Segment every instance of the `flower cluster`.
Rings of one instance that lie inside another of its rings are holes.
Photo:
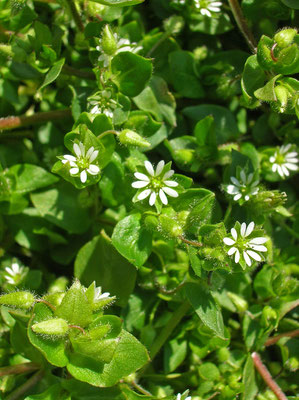
[[[276,171],[282,178],[284,178],[290,175],[290,171],[297,171],[298,167],[297,165],[298,161],[298,153],[294,151],[289,152],[289,151],[292,146],[292,144],[282,145],[275,153],[273,157],[272,155],[269,160],[272,165],[272,170],[275,174]]]
[[[8,283],[12,285],[16,285],[21,281],[23,273],[24,273],[24,267],[20,266],[17,262],[13,262],[11,265],[11,267],[5,267],[6,275],[5,273],[4,277]]]
[[[234,196],[233,199],[235,201],[242,199],[247,202],[250,198],[258,193],[259,189],[258,187],[259,181],[254,179],[254,174],[252,173],[246,175],[245,171],[241,169],[239,180],[235,177],[230,177],[232,184],[226,185],[225,189],[228,194]]]
[[[166,172],[163,171],[166,163],[162,159],[158,164],[155,171],[153,165],[149,161],[145,161],[144,164],[147,174],[137,172],[133,175],[139,180],[132,183],[132,188],[140,189],[147,188],[140,192],[137,197],[138,200],[142,200],[149,197],[149,203],[152,207],[154,205],[158,196],[163,204],[166,205],[168,204],[168,200],[166,194],[171,197],[178,197],[177,191],[171,188],[179,186],[177,182],[169,179],[174,173],[174,170],[169,170]]]
[[[242,223],[239,230],[239,236],[236,229],[232,227],[231,232],[232,238],[226,237],[223,240],[224,244],[231,247],[230,248],[227,253],[230,256],[235,255],[234,259],[235,263],[239,263],[242,257],[247,265],[249,266],[253,265],[251,259],[258,261],[258,262],[263,260],[259,252],[267,252],[267,248],[263,244],[267,242],[268,238],[262,237],[255,237],[249,238],[253,232],[255,226],[254,222],[250,222],[247,227],[246,223]]]
[[[193,0],[195,8],[198,9],[201,15],[206,16],[211,18],[212,17],[212,13],[217,13],[221,11],[220,7],[222,6],[222,2],[218,1],[210,0]]]
[[[113,117],[115,109],[120,105],[112,98],[112,94],[110,90],[103,90],[103,91],[95,93],[96,94],[92,96],[87,100],[89,100],[89,104],[92,108],[91,107],[90,113],[95,115],[100,114],[104,114],[112,119]]]
[[[70,168],[69,173],[74,176],[79,174],[81,182],[85,183],[87,179],[87,174],[94,175],[98,175],[101,169],[96,165],[91,163],[97,158],[99,151],[92,146],[86,151],[84,144],[81,142],[73,144],[73,150],[76,156],[70,155],[64,155],[62,161],[63,164],[69,164]]]

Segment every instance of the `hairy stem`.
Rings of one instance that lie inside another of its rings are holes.
[[[26,373],[31,372],[39,368],[39,365],[36,364],[32,362],[27,362],[29,363],[24,363],[10,366],[2,367],[0,369],[0,376],[12,375]]]
[[[75,76],[80,78],[92,80],[96,80],[96,78],[93,72],[86,71],[74,68],[68,65],[64,65],[62,68],[62,73],[66,74],[67,75]]]
[[[244,16],[240,6],[238,0],[228,0],[229,4],[235,20],[250,49],[253,53],[256,53],[256,47],[257,45],[254,37],[253,34],[250,29]]]
[[[145,389],[135,381],[133,381],[132,380],[131,385],[141,393],[147,396],[152,396],[152,394]]]
[[[273,379],[270,373],[266,367],[262,362],[260,357],[258,353],[254,352],[251,355],[252,358],[255,366],[257,370],[265,382],[268,386],[273,392],[276,396],[278,400],[287,400],[287,396],[283,393],[281,389]]]
[[[50,309],[51,307],[51,310],[55,312],[56,311],[56,307],[49,302],[43,299],[39,299],[35,301],[38,303],[43,303],[49,307]]]
[[[62,110],[57,110],[46,112],[39,112],[34,114],[30,116],[22,115],[24,116],[12,116],[0,118],[0,134],[1,131],[14,129],[20,127],[51,121],[59,119],[63,119],[71,117],[71,109],[64,109]]]
[[[223,222],[225,226],[230,216],[232,209],[232,202],[230,202],[227,208],[224,216],[224,219]]]
[[[185,243],[191,245],[195,247],[202,247],[203,245],[203,244],[199,242],[186,239],[182,236],[179,236],[178,238]]]
[[[98,136],[98,139],[101,139],[107,135],[112,134],[118,136],[118,132],[114,130],[109,130],[107,131],[106,131],[102,133]]]
[[[299,329],[298,329],[291,331],[282,333],[272,337],[268,338],[266,342],[265,341],[265,346],[270,346],[274,344],[282,338],[287,337],[295,337],[299,336]]]
[[[80,16],[75,3],[74,0],[66,0],[66,2],[68,5],[72,14],[74,21],[79,31],[83,32],[84,30],[84,26],[83,24]]]
[[[39,370],[30,378],[22,385],[20,386],[11,393],[6,397],[6,400],[16,400],[20,398],[30,389],[34,386],[40,381],[44,374],[44,370]]]

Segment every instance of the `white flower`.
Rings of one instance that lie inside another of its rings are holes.
[[[183,400],[183,398],[181,394],[179,394],[181,393],[177,394],[176,400]],[[185,400],[192,400],[191,396],[189,396],[184,399]]]
[[[282,145],[275,153],[273,157],[272,155],[269,160],[272,164],[272,170],[274,173],[277,172],[283,178],[290,175],[289,170],[293,171],[297,171],[298,167],[296,164],[298,163],[298,153],[294,151],[290,152],[287,151],[292,147],[292,144]]]
[[[170,170],[162,174],[165,164],[166,163],[162,160],[158,163],[155,172],[153,165],[148,161],[143,162],[148,175],[138,172],[133,175],[139,180],[132,183],[132,187],[137,189],[146,188],[138,195],[137,200],[143,200],[149,196],[149,203],[151,206],[154,205],[158,195],[163,204],[166,205],[168,204],[168,200],[166,194],[171,197],[178,197],[178,193],[172,188],[178,186],[178,183],[174,181],[168,179],[174,174],[174,170]]]
[[[260,189],[256,186],[260,183],[259,182],[258,180],[253,180],[254,174],[250,173],[247,177],[244,170],[241,170],[240,174],[240,178],[239,180],[235,177],[230,177],[232,184],[228,185],[227,185],[226,189],[225,189],[227,193],[234,196],[233,198],[236,202],[242,198],[246,201],[247,201],[251,198],[250,197],[257,194],[259,190]]]
[[[194,4],[195,6],[203,16],[212,17],[212,13],[215,12],[219,12],[221,11],[220,7],[222,6],[222,2],[218,1],[208,0],[194,0]]]
[[[251,258],[256,261],[262,261],[262,258],[258,252],[266,252],[267,248],[263,245],[268,239],[264,237],[254,237],[251,239],[247,238],[249,237],[253,231],[255,226],[254,222],[250,222],[246,227],[246,223],[242,223],[240,228],[240,232],[239,239],[236,229],[232,227],[231,232],[232,238],[227,237],[222,240],[228,246],[232,246],[227,253],[230,256],[234,254],[235,263],[239,263],[241,256],[242,255],[247,265],[251,266],[252,263]]]
[[[97,301],[109,298],[110,294],[111,293],[107,292],[102,293],[102,289],[101,287],[97,287],[95,288],[94,301]]]
[[[24,270],[24,267],[20,267],[18,263],[15,262],[11,264],[11,269],[10,267],[6,267],[5,270],[7,274],[5,275],[4,276],[8,283],[14,285],[18,284],[21,278],[21,276]]]
[[[110,97],[112,96],[111,91],[105,90],[101,91],[103,92],[98,92],[93,96],[90,98],[89,103],[90,106],[93,106],[91,110],[91,114],[104,114],[109,117],[113,119],[114,112],[117,107],[118,107],[118,103]]]
[[[97,158],[99,151],[95,150],[93,146],[88,149],[86,153],[84,143],[80,142],[78,143],[74,143],[73,146],[74,153],[76,154],[76,157],[72,155],[64,155],[62,161],[63,164],[69,163],[70,167],[71,167],[69,171],[71,175],[77,175],[80,171],[80,179],[82,183],[85,183],[87,179],[87,172],[91,175],[98,175],[101,169],[96,165],[91,163]]]

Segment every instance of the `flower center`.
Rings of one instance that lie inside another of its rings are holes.
[[[77,164],[79,168],[83,170],[87,168],[89,168],[89,162],[86,158],[80,157],[82,158],[77,159]]]
[[[281,165],[282,164],[285,162],[285,158],[284,155],[280,154],[278,154],[277,153],[275,162]]]
[[[160,178],[158,177],[153,177],[151,180],[151,186],[153,190],[158,191],[163,185],[163,184]]]

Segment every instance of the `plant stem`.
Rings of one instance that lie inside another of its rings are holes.
[[[5,400],[16,400],[22,397],[28,390],[34,386],[40,381],[44,374],[44,370],[39,370],[30,378],[22,385],[20,386],[7,396]]]
[[[110,130],[106,131],[97,136],[98,139],[102,139],[104,137],[109,134],[113,134],[117,136],[118,136],[118,132],[114,130]]]
[[[151,359],[153,362],[153,360],[159,352],[177,325],[178,325],[189,309],[190,305],[188,301],[183,302],[180,306],[172,315],[166,326],[164,327],[163,328],[151,347],[150,352]]]
[[[24,115],[20,116],[12,116],[0,118],[0,133],[5,130],[9,130],[38,123],[42,123],[55,120],[60,119],[71,117],[71,109],[64,109],[62,110],[57,110],[46,112],[39,112],[29,116]]]
[[[271,375],[266,367],[262,362],[260,357],[258,353],[254,352],[251,355],[252,358],[255,366],[257,370],[265,382],[268,386],[273,392],[276,396],[278,400],[287,400],[287,398],[281,389],[273,379]]]
[[[56,311],[56,307],[49,302],[43,299],[39,299],[35,301],[38,303],[43,303],[49,307],[50,309],[51,307],[51,310],[55,312]]]
[[[62,69],[62,73],[66,74],[67,75],[75,76],[80,78],[92,80],[96,80],[96,78],[93,72],[86,71],[74,68],[68,65],[63,65]]]
[[[299,336],[299,329],[297,329],[292,331],[286,332],[285,332],[281,334],[268,338],[266,342],[265,341],[265,346],[270,346],[274,344],[282,338],[287,337],[294,337]]]
[[[29,363],[24,363],[10,366],[2,367],[0,369],[0,376],[12,375],[25,373],[34,371],[35,370],[39,368],[39,365],[36,364],[32,362],[27,362]]]
[[[232,209],[232,202],[230,202],[227,208],[224,216],[224,219],[223,222],[225,226],[230,216]]]
[[[135,381],[133,381],[132,380],[131,385],[141,393],[148,396],[152,396],[152,394],[145,389]]]
[[[179,239],[185,243],[191,245],[195,247],[202,247],[203,245],[202,243],[195,241],[193,241],[186,239],[182,236],[178,236]]]
[[[79,14],[75,3],[74,0],[66,0],[66,4],[67,3],[69,7],[76,25],[79,30],[79,31],[83,32],[84,30],[84,26],[82,22],[81,18]]]
[[[253,53],[256,53],[256,47],[257,45],[254,37],[253,34],[250,29],[244,16],[240,6],[238,0],[228,0],[230,7],[236,22],[250,49]]]

